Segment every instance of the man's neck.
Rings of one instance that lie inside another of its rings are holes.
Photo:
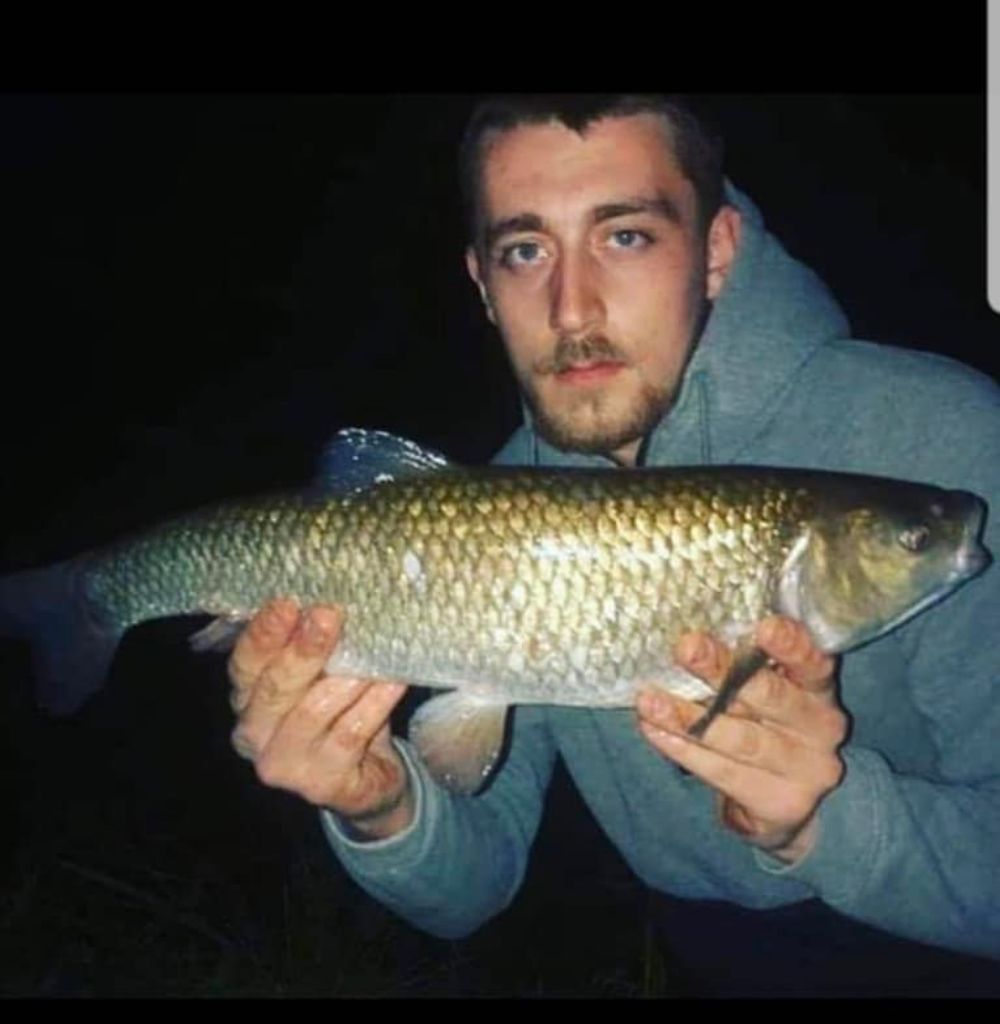
[[[637,464],[638,457],[642,446],[642,439],[637,439],[609,454],[609,456],[620,468],[634,468]]]

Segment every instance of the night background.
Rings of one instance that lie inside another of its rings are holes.
[[[454,154],[473,96],[0,96],[0,220],[5,261],[2,346],[0,572],[53,562],[199,504],[305,483],[323,443],[345,425],[386,428],[473,463],[487,460],[517,423],[518,400],[498,343],[465,272]],[[124,641],[107,688],[73,720],[50,720],[33,709],[27,648],[0,642],[0,993],[7,995],[670,995],[672,966],[652,945],[642,916],[646,895],[559,775],[526,884],[511,909],[465,942],[431,940],[397,921],[351,886],[324,845],[314,811],[296,798],[264,788],[227,744],[232,724],[222,658],[189,654],[184,639],[201,622],[173,620],[137,626]],[[986,305],[985,98],[981,95],[839,95],[696,96],[727,139],[729,177],[758,203],[771,230],[826,281],[849,315],[855,337],[936,351],[997,376],[1000,318]]]

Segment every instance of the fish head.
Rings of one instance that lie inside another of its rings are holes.
[[[980,539],[987,512],[985,503],[975,494],[887,480],[850,481],[831,500],[818,502],[818,510],[789,557],[781,580],[779,604],[783,612],[803,620],[822,649],[830,652],[843,651],[876,639],[944,598],[989,566],[992,558]]]

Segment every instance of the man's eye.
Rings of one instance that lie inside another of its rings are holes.
[[[644,248],[652,242],[652,237],[646,232],[635,229],[621,229],[612,233],[611,238],[612,242],[616,247],[628,249],[635,249]]]
[[[518,242],[503,248],[500,254],[499,262],[505,267],[513,268],[537,262],[544,255],[541,245],[536,242]]]

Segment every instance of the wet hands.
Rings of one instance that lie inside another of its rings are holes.
[[[641,734],[660,752],[719,791],[721,818],[726,827],[787,863],[799,860],[812,848],[816,833],[816,813],[823,798],[840,784],[845,768],[838,752],[847,735],[848,719],[837,701],[834,659],[817,649],[802,624],[784,618],[770,618],[759,626],[755,641],[774,663],[752,675],[731,707],[711,724],[701,741],[687,736],[687,731],[706,711],[702,706],[647,687],[637,701]],[[735,655],[720,641],[703,634],[688,634],[679,641],[675,654],[678,663],[716,689],[722,684]]]
[[[389,715],[405,692],[406,686],[394,682],[327,676],[323,669],[338,642],[344,613],[336,607],[316,607],[300,613],[293,601],[279,600],[267,603],[251,621],[234,648],[229,663],[233,707],[239,718],[231,738],[237,753],[253,761],[258,776],[265,784],[294,792],[314,804],[328,808],[351,821],[356,829],[369,838],[382,838],[400,831],[412,820],[413,806],[404,763],[390,740]]]

